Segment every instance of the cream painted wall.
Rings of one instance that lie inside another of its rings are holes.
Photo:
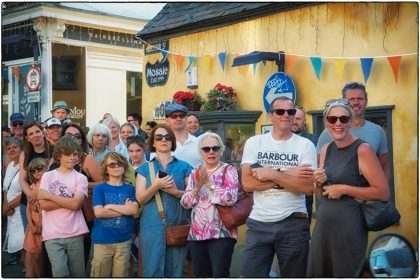
[[[234,57],[238,54],[245,54],[254,51],[283,51],[287,54],[297,54],[305,56],[340,57],[382,56],[418,52],[418,3],[399,2],[391,3],[379,2],[375,3],[327,3],[264,17],[211,30],[170,39],[170,51],[184,56],[193,55],[197,56],[198,76],[198,92],[203,95],[218,82],[234,87],[238,91],[241,110],[264,110],[262,96],[264,85],[268,77],[277,71],[277,65],[273,62],[259,63],[254,75],[251,64],[242,72],[231,66]],[[399,81],[395,82],[391,68],[386,58],[376,58],[373,64],[370,77],[366,84],[370,106],[394,105],[393,117],[394,172],[397,207],[403,216],[400,225],[387,230],[404,234],[413,244],[418,245],[418,181],[417,176],[418,138],[418,55],[402,57],[399,73]],[[306,110],[322,109],[327,99],[339,97],[343,83],[350,81],[364,81],[359,59],[349,59],[343,71],[343,80],[339,80],[333,59],[323,59],[323,67],[318,81],[308,57],[298,57],[293,69],[289,74],[294,80],[297,91],[297,104],[304,106]],[[158,102],[171,97],[176,90],[186,89],[186,77],[184,72],[187,65],[187,57],[181,67],[177,69],[174,56],[169,54],[170,68],[170,76],[166,86],[150,88],[143,81],[143,116],[146,122],[151,119],[152,110]],[[220,68],[216,53],[227,51],[229,54],[224,71]],[[260,132],[260,125],[269,123],[267,116],[263,112],[256,126],[256,133]],[[208,54],[213,56],[209,69],[205,66],[202,57]],[[145,65],[148,60],[152,63],[161,58],[159,54],[144,57]],[[308,115],[308,127],[311,132],[311,119]]]

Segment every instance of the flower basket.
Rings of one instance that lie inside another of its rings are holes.
[[[204,101],[201,96],[197,93],[196,92],[182,91],[178,91],[173,95],[173,99],[179,104],[181,104],[187,107],[189,111],[200,111],[202,105],[203,105]]]
[[[232,87],[221,85],[219,82],[216,86],[207,93],[207,101],[204,105],[204,111],[233,111],[238,109],[238,103],[236,91]]]

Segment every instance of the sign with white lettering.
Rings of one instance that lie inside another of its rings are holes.
[[[33,67],[30,67],[26,76],[26,84],[30,92],[38,90],[39,87],[41,83],[41,73],[39,68],[37,67],[31,66]]]
[[[168,51],[169,51],[169,40],[164,40],[166,41],[157,42],[152,45],[149,44],[145,46],[144,53],[145,55],[149,55],[151,54],[160,52],[161,50]]]
[[[164,61],[158,61],[154,64],[147,62],[145,69],[146,80],[148,85],[151,87],[157,86],[161,86],[165,85],[168,79],[169,73],[169,61],[168,59],[164,59]]]
[[[35,103],[40,101],[40,91],[31,91],[33,92],[28,92],[27,97],[27,103]]]
[[[296,98],[296,92],[295,87],[293,81],[289,76],[282,72],[279,72],[272,75],[267,81],[264,88],[263,97],[264,106],[267,113],[269,112],[271,103],[276,97],[284,96],[289,97],[295,104]]]

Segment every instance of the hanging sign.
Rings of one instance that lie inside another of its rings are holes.
[[[272,75],[267,81],[264,88],[263,97],[264,106],[267,113],[269,112],[271,102],[276,98],[281,96],[285,96],[291,99],[295,104],[296,98],[296,92],[294,84],[292,79],[287,75],[283,72],[279,72]]]
[[[33,92],[28,92],[27,97],[27,103],[35,103],[40,102],[40,91],[31,91]]]
[[[39,87],[41,82],[41,73],[39,68],[33,66],[29,68],[29,69],[26,76],[26,84],[28,88],[29,91],[34,91],[38,90]]]
[[[197,67],[196,66],[194,67],[189,67],[186,73],[187,77],[187,88],[192,89],[197,89],[198,87],[197,71]]]
[[[164,59],[164,61],[158,61],[154,64],[147,62],[145,69],[146,80],[148,85],[151,87],[157,86],[161,86],[165,85],[168,79],[169,73],[169,61],[168,59]]]
[[[144,50],[144,54],[147,55],[160,52],[163,50],[164,51],[169,51],[169,39],[164,41],[153,43],[153,45],[149,44],[146,44],[146,46]]]

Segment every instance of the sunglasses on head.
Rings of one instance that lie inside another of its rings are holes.
[[[325,104],[325,109],[326,109],[331,106],[331,105],[336,104],[347,106],[349,106],[349,101],[346,99],[329,99]]]
[[[45,167],[35,167],[29,170],[30,173],[35,174],[44,170]]]
[[[110,168],[114,168],[123,167],[123,164],[119,162],[112,162],[112,163],[105,165]]]
[[[187,115],[186,113],[179,113],[177,114],[173,114],[169,115],[169,118],[173,119],[177,119],[179,117],[180,119],[184,119]]]
[[[215,146],[211,147],[202,147],[201,150],[206,153],[209,153],[211,150],[215,152],[217,152],[222,148],[219,146]]]
[[[166,135],[159,134],[155,134],[154,139],[154,140],[158,141],[162,141],[164,139],[167,141],[172,141],[172,138],[170,134],[164,134]]]
[[[296,114],[296,109],[274,109],[269,112],[273,113],[277,114],[275,115],[281,116],[285,114],[286,111],[289,116],[292,116]]]
[[[11,124],[13,125],[11,126],[15,127],[19,126],[23,126],[23,122],[15,122]]]
[[[352,117],[344,115],[342,116],[330,116],[326,117],[326,119],[330,124],[334,124],[338,121],[336,120],[340,120],[340,123],[345,124],[349,122],[351,118]]]
[[[74,134],[68,133],[66,133],[65,136],[68,136],[73,138],[77,140],[82,140],[82,135],[79,133]]]

